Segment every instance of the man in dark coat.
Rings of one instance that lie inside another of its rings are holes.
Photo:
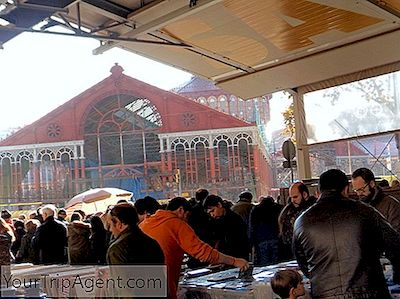
[[[308,188],[304,183],[300,182],[295,182],[290,186],[289,191],[290,201],[283,209],[280,214],[278,219],[280,236],[280,259],[285,261],[286,260],[291,260],[294,256],[292,250],[293,227],[294,223],[298,216],[315,202],[315,197],[310,197]]]
[[[40,226],[40,222],[36,219],[29,219],[25,224],[27,232],[23,237],[21,241],[21,245],[19,250],[18,251],[16,257],[16,261],[18,262],[22,262],[33,263],[38,260],[37,259],[37,254],[35,250],[32,245],[32,240],[38,227]]]
[[[208,214],[204,210],[203,203],[206,198],[209,194],[209,191],[205,189],[197,189],[195,195],[194,205],[191,212],[188,216],[188,224],[192,227],[199,239],[208,244],[212,246],[213,242],[212,242],[213,228],[210,221]],[[207,263],[203,263],[191,256],[190,256],[188,260],[187,264],[189,268],[199,268],[207,266]]]
[[[352,182],[353,190],[357,195],[361,201],[370,205],[377,209],[386,219],[396,231],[400,233],[400,204],[398,200],[392,196],[385,193],[383,189],[377,185],[373,172],[367,168],[359,168],[352,173]],[[395,283],[400,283],[400,269],[393,265],[393,279]]]
[[[109,212],[110,230],[113,235],[114,240],[108,248],[106,258],[107,264],[115,266],[122,265],[141,265],[145,266],[154,265],[163,265],[165,264],[163,251],[158,243],[153,239],[144,233],[138,226],[139,219],[135,207],[129,203],[120,203],[113,207]],[[110,275],[115,279],[121,278],[126,279],[132,279],[132,274],[129,267],[114,267],[110,269]],[[115,288],[113,295],[118,298],[135,297],[135,289]]]
[[[250,214],[250,222],[249,226],[250,240],[255,250],[255,266],[264,266],[278,263],[278,255],[279,233],[278,218],[283,207],[279,204],[275,203],[272,197],[260,197],[260,203],[253,208]]]
[[[109,212],[110,218],[110,229],[115,239],[107,250],[107,263],[111,265],[164,265],[164,255],[160,246],[156,241],[142,232],[138,226],[138,216],[134,206],[128,203],[122,203],[113,207]]]
[[[67,240],[67,230],[65,225],[59,221],[54,218],[55,212],[56,214],[56,209],[54,205],[45,205],[40,211],[42,217],[44,222],[40,225],[36,231],[35,235],[32,240],[34,248],[38,252],[39,256],[38,264],[62,264],[67,262],[66,252]]]
[[[212,223],[213,227],[213,232],[215,233],[214,240],[216,240],[216,244],[214,246],[217,250],[225,254],[241,258],[248,260],[250,251],[250,246],[247,234],[247,226],[239,215],[235,213],[228,207],[224,205],[222,198],[216,195],[209,195],[205,200],[203,205],[208,214],[214,219]]]
[[[372,206],[378,210],[388,221],[392,225],[394,229],[400,233],[400,204],[398,200],[392,196],[385,194],[383,190],[377,184],[373,173],[370,169],[364,168],[359,168],[353,172],[352,177],[352,182],[353,190],[362,201]]]
[[[304,274],[310,279],[312,298],[354,298],[387,299],[391,298],[385,280],[380,262],[380,257],[382,250],[391,253],[392,265],[399,265],[400,236],[384,218],[373,208],[359,201],[353,200],[347,198],[349,187],[347,176],[341,171],[334,168],[325,172],[320,176],[319,187],[321,194],[319,200],[296,220],[294,227],[294,236],[293,243],[295,255],[299,265]]]
[[[239,194],[239,198],[238,202],[233,205],[232,210],[234,212],[238,214],[242,218],[246,225],[247,226],[249,225],[249,221],[250,213],[254,206],[252,203],[253,196],[251,192],[247,191],[244,191]]]
[[[72,265],[79,265],[90,264],[94,262],[93,256],[91,250],[89,238],[91,233],[91,225],[82,221],[81,215],[78,213],[73,213],[71,217],[71,222],[67,225],[68,237],[68,253],[69,263]]]

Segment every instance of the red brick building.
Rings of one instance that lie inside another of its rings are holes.
[[[0,142],[0,198],[7,203],[40,201],[51,202],[62,202],[91,187],[119,187],[132,191],[136,198],[149,195],[159,198],[166,198],[183,193],[191,194],[199,187],[207,188],[229,199],[235,198],[244,187],[258,194],[266,192],[271,185],[270,167],[266,159],[255,125],[173,93],[165,91],[124,75],[122,67],[115,65],[111,70],[110,76],[31,124],[23,128]]]

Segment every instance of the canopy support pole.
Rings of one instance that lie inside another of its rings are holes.
[[[296,146],[297,168],[298,178],[301,180],[307,179],[311,179],[311,169],[309,155],[309,148],[307,142],[307,128],[306,124],[304,106],[304,102],[303,95],[298,93],[296,89],[289,91],[293,97],[294,107],[295,128]]]

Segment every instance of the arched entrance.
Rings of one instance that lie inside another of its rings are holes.
[[[158,190],[154,179],[160,171],[160,142],[157,135],[162,125],[161,116],[149,99],[133,95],[123,94],[116,94],[107,97],[91,106],[84,123],[84,148],[86,163],[86,177],[93,187],[98,186],[119,187],[132,191],[136,197],[156,193]]]

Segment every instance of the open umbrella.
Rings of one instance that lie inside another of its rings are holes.
[[[88,214],[99,212],[105,212],[108,206],[116,204],[119,200],[124,199],[130,200],[132,196],[132,192],[126,190],[115,188],[95,188],[86,191],[75,196],[66,204],[66,209],[68,214],[72,213],[73,210],[81,209]]]

